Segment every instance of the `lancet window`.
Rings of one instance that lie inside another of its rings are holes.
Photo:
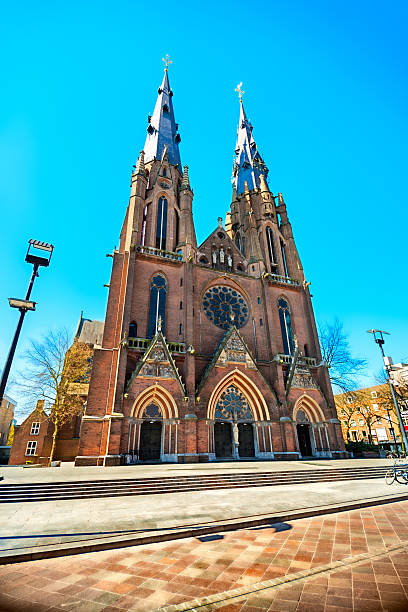
[[[158,200],[157,216],[156,233],[156,248],[165,250],[166,248],[167,219],[167,213],[168,203],[166,198],[162,197]]]
[[[281,297],[278,301],[278,306],[280,322],[283,344],[284,354],[288,355],[293,354],[294,348],[293,335],[292,331],[290,311],[289,306],[286,300]]]
[[[163,331],[165,326],[165,314],[167,290],[167,284],[165,278],[161,275],[157,275],[152,278],[150,288],[150,304],[149,308],[148,331],[147,337],[151,338],[156,334],[159,316],[161,318],[161,324]]]
[[[274,247],[273,237],[273,233],[271,227],[267,226],[266,231],[266,236],[268,249],[269,257],[271,265],[277,264],[276,263],[276,259]]]

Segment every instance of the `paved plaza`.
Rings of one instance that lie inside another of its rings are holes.
[[[27,611],[119,612],[125,610],[149,611],[163,609],[168,611],[221,609],[225,612],[258,612],[262,610],[307,612],[366,611],[382,610],[399,611],[408,610],[408,501],[267,526],[143,546],[4,566],[0,567],[0,608],[2,612]]]

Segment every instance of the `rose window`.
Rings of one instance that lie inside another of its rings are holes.
[[[207,290],[204,295],[202,306],[207,317],[216,325],[226,330],[232,325],[238,328],[244,326],[248,319],[249,313],[248,305],[240,293],[230,287],[224,286],[215,286]]]
[[[252,412],[245,397],[242,392],[238,390],[235,386],[230,385],[220,396],[217,402],[215,412],[215,419],[234,420],[234,421],[241,420],[253,420]]]

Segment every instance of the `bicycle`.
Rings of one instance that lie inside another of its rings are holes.
[[[395,459],[393,467],[386,472],[385,477],[385,481],[387,485],[391,485],[395,480],[400,484],[408,484],[408,464],[398,464]]]

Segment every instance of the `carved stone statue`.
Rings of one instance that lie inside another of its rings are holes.
[[[238,446],[239,444],[239,434],[238,425],[239,424],[235,423],[233,425],[233,440],[235,445]]]
[[[228,268],[231,270],[232,268],[232,258],[230,254],[228,254],[227,259]]]
[[[214,250],[212,253],[212,262],[214,266],[217,264],[217,252]]]
[[[220,263],[223,264],[224,264],[225,258],[225,254],[223,248],[221,247],[219,255],[220,257]]]

